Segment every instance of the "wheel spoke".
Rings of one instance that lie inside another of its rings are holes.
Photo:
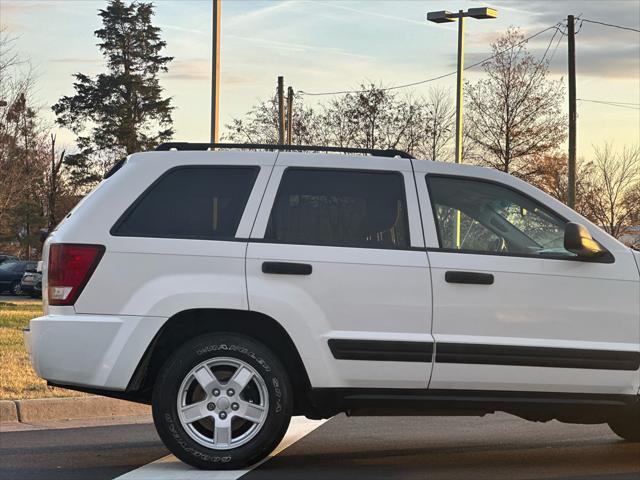
[[[265,409],[262,406],[243,401],[236,415],[239,417],[254,423],[259,423],[260,422]]]
[[[181,408],[181,413],[183,418],[186,423],[192,423],[208,416],[209,414],[206,408],[206,401],[188,405]]]
[[[198,369],[194,374],[197,381],[205,392],[209,394],[213,388],[219,388],[220,384],[215,376],[211,370],[205,365]]]
[[[235,373],[228,383],[229,386],[233,386],[237,391],[239,393],[246,387],[253,377],[253,373],[247,368],[243,366],[240,366]]]
[[[226,417],[228,418],[224,420],[217,418],[215,419],[214,434],[214,443],[217,448],[222,447],[228,446],[231,444],[232,436],[231,421],[231,417]]]

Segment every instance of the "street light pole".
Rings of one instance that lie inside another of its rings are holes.
[[[456,107],[456,122],[455,159],[456,163],[462,163],[463,100],[463,82],[464,60],[464,21],[465,17],[471,17],[477,19],[493,19],[497,18],[497,10],[487,7],[480,7],[476,8],[472,8],[467,11],[460,10],[456,13],[445,11],[427,12],[427,20],[436,23],[446,23],[458,20],[458,40],[457,63]]]
[[[478,19],[492,19],[497,18],[497,10],[487,7],[481,7],[477,8],[472,8],[467,11],[460,10],[456,13],[445,11],[427,12],[427,20],[436,23],[446,23],[458,20],[457,70],[456,97],[456,123],[455,146],[455,163],[462,163],[463,117],[463,82],[464,60],[464,21],[465,17],[470,17]],[[456,209],[454,213],[453,236],[453,245],[459,250],[461,246],[461,212]]]

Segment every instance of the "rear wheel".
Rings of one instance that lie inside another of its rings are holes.
[[[166,446],[181,460],[198,468],[211,469],[232,469],[248,466],[267,456],[283,438],[290,421],[293,402],[289,380],[281,363],[268,348],[251,338],[233,334],[207,334],[184,344],[164,365],[155,384],[152,401],[154,421],[159,434]]]
[[[616,417],[608,422],[610,427],[617,435],[626,440],[632,442],[640,442],[640,405]]]

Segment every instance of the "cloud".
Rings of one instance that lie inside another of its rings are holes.
[[[335,2],[315,2],[331,8],[374,17],[381,18],[387,20],[391,20],[408,24],[417,25],[421,27],[425,27],[426,23],[424,19],[418,20],[411,18],[397,16],[365,9],[360,9],[346,6],[334,1]]]
[[[51,63],[74,64],[99,64],[103,63],[103,59],[91,58],[69,57],[63,58],[55,58],[50,60]]]
[[[640,28],[640,5],[637,1],[621,0],[594,1],[576,0],[551,1],[546,0],[529,0],[525,2],[518,2],[519,8],[514,9],[539,22],[546,24],[551,24],[565,20],[569,14],[582,15],[582,17],[614,24],[619,24],[636,28]],[[496,0],[492,3],[499,9],[506,9],[514,5],[514,1],[502,0]]]
[[[588,49],[582,49],[577,51],[576,56],[576,70],[578,76],[585,75],[595,77],[604,77],[610,79],[633,79],[637,80],[640,76],[640,64],[638,56],[639,46],[629,45],[619,47],[614,51],[610,51],[605,54],[600,50]]]
[[[3,15],[25,14],[35,11],[40,11],[45,8],[49,8],[54,6],[52,2],[42,1],[39,2],[35,1],[27,1],[29,2],[21,1],[22,2],[14,1],[7,1],[3,0],[0,8]]]
[[[211,33],[210,31],[204,31],[189,27],[190,28],[182,27],[177,25],[167,24],[158,24],[157,26],[163,30],[169,30],[178,32],[183,33],[193,34],[210,37]]]
[[[295,42],[281,41],[257,37],[249,37],[229,34],[224,36],[227,38],[249,42],[260,47],[288,52],[298,52],[302,53],[313,52],[323,52],[332,55],[336,55],[348,57],[365,58],[374,58],[370,55],[365,55],[348,52],[340,48],[298,43]]]
[[[248,23],[260,20],[264,21],[264,18],[276,13],[280,15],[282,11],[294,8],[298,6],[300,2],[296,0],[290,0],[286,1],[282,1],[263,8],[247,10],[243,12],[236,14],[231,17],[227,17],[224,21],[225,28],[231,27],[242,26],[246,27]]]
[[[171,64],[169,72],[162,77],[171,80],[188,81],[205,82],[209,82],[211,78],[211,58],[195,58],[180,60],[174,60]],[[224,67],[221,72],[221,82],[225,85],[234,85],[249,84],[256,81],[256,77],[250,73],[244,73],[240,74],[235,71],[228,70]]]
[[[211,58],[192,58],[190,59],[175,59],[170,65],[168,73],[163,75],[164,78],[175,80],[179,80],[198,81],[210,79],[211,73]]]
[[[586,76],[604,79],[637,79],[640,75],[640,44],[637,33],[616,29],[608,28],[592,30],[592,25],[585,22],[581,25],[577,22],[576,47],[577,76]],[[553,58],[550,69],[553,74],[566,75],[567,71],[566,62],[567,42],[566,33],[561,37],[552,29],[526,42],[526,47],[536,58],[541,59],[548,47],[547,59]],[[504,31],[478,34],[469,45],[489,44],[495,41]],[[465,64],[470,65],[486,59],[492,55],[490,50],[467,52],[465,59]],[[521,30],[526,38],[550,26],[536,25]],[[561,27],[562,31],[566,28],[566,24]],[[455,68],[455,64],[451,64],[450,68]],[[549,12],[543,14],[549,16]]]

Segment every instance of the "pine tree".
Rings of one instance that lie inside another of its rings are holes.
[[[73,179],[80,184],[96,180],[118,160],[124,156],[143,150],[151,149],[158,144],[171,138],[173,134],[171,97],[163,97],[163,91],[158,78],[159,73],[167,71],[172,58],[160,54],[167,44],[161,38],[161,30],[152,24],[154,9],[151,3],[133,2],[127,5],[121,0],[110,0],[105,10],[98,11],[104,27],[94,32],[99,41],[98,46],[106,61],[107,72],[93,78],[81,73],[74,74],[75,95],[62,97],[52,108],[57,116],[57,123],[72,130],[76,134],[79,153],[67,156],[67,162]]]

